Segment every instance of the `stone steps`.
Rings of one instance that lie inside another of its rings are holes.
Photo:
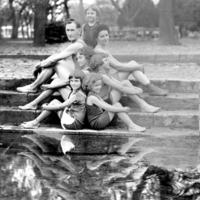
[[[151,96],[145,93],[140,96],[147,102],[152,105],[157,106],[163,108],[157,113],[141,113],[138,107],[129,97],[125,96],[122,97],[121,101],[123,105],[131,107],[131,111],[129,114],[132,120],[137,124],[147,127],[155,126],[158,127],[162,127],[187,128],[198,129],[198,110],[199,106],[198,97],[198,89],[199,81],[195,80],[175,79],[177,80],[170,79],[166,80],[160,79],[151,80],[154,84],[162,88],[169,90],[169,95],[165,97]],[[18,125],[25,121],[33,120],[41,111],[40,110],[34,111],[23,111],[18,109],[17,105],[24,105],[28,103],[37,97],[40,93],[34,94],[19,93],[13,90],[15,90],[17,86],[25,85],[33,81],[33,79],[26,78],[24,79],[0,79],[0,96],[1,102],[0,111],[0,124],[11,124]],[[123,127],[125,125],[117,118],[115,118],[112,123],[113,126]],[[46,123],[50,123],[54,122],[59,123],[56,115],[52,115],[49,119],[44,122]],[[134,85],[139,85],[133,81],[135,80],[131,80]],[[144,92],[146,92],[145,88],[143,87]],[[138,86],[142,87],[141,85]]]
[[[164,89],[168,89],[170,93],[198,93],[199,85],[199,79],[192,80],[184,79],[151,79],[151,82],[155,84],[155,85]],[[32,82],[33,80],[33,78],[18,78],[12,79],[14,78],[10,78],[4,77],[6,78],[0,78],[0,90],[11,90],[15,91],[17,87],[26,85]],[[144,92],[146,92],[146,89],[141,85],[136,82],[132,79],[129,80],[135,85],[137,85],[143,88]]]
[[[151,96],[147,94],[142,94],[141,96],[144,100],[150,104],[161,108],[167,110],[180,110],[184,108],[186,110],[198,109],[198,94],[194,93],[170,93],[168,96],[164,97],[155,96]],[[10,105],[15,106],[24,105],[30,102],[36,98],[39,94],[31,94],[21,93],[14,91],[12,91],[0,90],[1,106],[6,106]],[[135,109],[138,108],[137,104],[133,102],[130,98],[124,95],[120,101],[124,106],[128,106]],[[59,95],[54,95],[55,98]]]
[[[129,113],[130,118],[137,124],[142,126],[149,127],[153,126],[160,127],[164,127],[185,128],[189,128],[198,129],[198,110],[182,110],[170,111],[162,110],[157,113],[143,113],[132,110]],[[11,124],[18,125],[25,121],[28,121],[32,120],[38,116],[41,111],[42,110],[35,110],[37,111],[31,110],[19,110],[18,107],[7,107],[1,106],[0,109],[0,120],[1,124]],[[54,114],[53,114],[44,122],[46,123],[59,123],[58,117]],[[123,122],[117,118],[115,118],[112,122],[112,126],[124,127],[125,126]]]

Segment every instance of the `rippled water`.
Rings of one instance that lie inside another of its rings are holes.
[[[112,200],[159,200],[168,199],[181,200],[185,199],[198,200],[200,191],[200,170],[198,167],[185,170],[178,169],[176,170],[168,170],[162,167],[151,165],[144,156],[155,154],[155,150],[146,148],[129,151],[134,145],[138,143],[141,139],[135,138],[126,138],[120,145],[118,141],[118,148],[115,152],[107,149],[107,153],[103,152],[98,153],[80,153],[80,151],[71,150],[70,152],[64,155],[59,140],[43,136],[33,135],[28,135],[20,139],[20,148],[16,149],[14,144],[8,148],[1,149],[0,163],[0,172],[1,182],[0,199],[3,200],[30,200],[36,199],[47,200]],[[78,139],[75,145],[82,142]],[[71,142],[70,138],[66,138],[68,142]]]

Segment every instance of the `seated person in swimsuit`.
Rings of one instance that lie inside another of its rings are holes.
[[[24,128],[30,129],[37,128],[40,126],[40,122],[47,118],[51,113],[55,111],[60,119],[61,125],[63,129],[71,129],[75,130],[83,128],[86,111],[85,106],[86,94],[83,92],[82,87],[82,81],[84,77],[85,76],[83,72],[79,70],[75,70],[72,75],[69,76],[69,86],[71,90],[69,95],[67,96],[62,96],[65,101],[63,103],[56,99],[52,100],[49,104],[43,104],[42,107],[43,110],[41,114],[35,119],[31,121],[22,123],[21,126]]]
[[[142,127],[139,126],[132,122],[131,118],[126,114],[130,111],[130,107],[122,107],[122,105],[118,102],[114,103],[113,105],[109,104],[100,97],[99,94],[101,90],[102,84],[102,78],[100,74],[96,73],[90,73],[84,80],[83,86],[85,90],[89,92],[86,102],[87,116],[88,121],[90,125],[90,127],[97,130],[106,128],[110,123],[115,115],[115,114],[128,126],[128,130],[131,131],[141,132],[146,130],[146,128]]]
[[[120,101],[121,98],[124,93],[128,95],[132,100],[135,100],[135,96],[137,96],[137,102],[140,108],[141,112],[153,113],[158,112],[160,108],[152,106],[147,103],[141,98],[136,95],[142,93],[142,89],[137,87],[133,86],[129,80],[124,80],[120,82],[110,75],[109,70],[110,72],[109,61],[107,55],[103,53],[97,53],[99,54],[94,54],[90,60],[90,67],[93,71],[97,73],[101,73],[103,83],[102,88],[99,94],[104,100],[108,98],[108,96],[111,100],[112,104]]]
[[[107,48],[109,41],[109,27],[105,24],[98,24],[94,29],[94,37],[97,41],[97,44],[94,50],[95,50],[96,53],[103,53],[107,54],[110,65],[114,70],[116,70],[115,74],[115,78],[116,78],[121,81],[126,79],[132,74],[134,78],[146,88],[147,88],[149,95],[162,96],[166,96],[168,93],[168,91],[163,90],[157,87],[152,83],[150,81],[147,77],[142,71],[143,71],[143,66],[134,61],[133,60],[127,63],[123,63],[115,59],[111,54]],[[138,99],[136,95],[135,98],[135,102],[138,103]]]
[[[68,19],[66,25],[66,33],[68,38],[71,42],[71,44],[64,50],[59,53],[52,55],[46,59],[41,62],[37,67],[37,69],[42,69],[41,73],[39,74],[34,82],[29,85],[23,87],[19,87],[18,86],[17,91],[27,93],[34,93],[38,92],[39,87],[48,80],[56,73],[57,76],[59,80],[58,79],[57,84],[60,87],[66,84],[62,81],[64,80],[68,80],[69,74],[71,74],[75,68],[75,64],[73,63],[74,62],[76,62],[75,58],[75,54],[82,48],[86,46],[87,46],[83,40],[82,40],[80,35],[81,33],[81,23],[74,19]],[[60,86],[59,83],[60,79],[61,81]],[[68,62],[72,60],[74,61],[70,62]]]
[[[65,97],[69,95],[70,90],[67,90],[66,86],[69,84],[69,80],[68,79],[64,80],[54,79],[51,84],[42,85],[42,88],[45,89],[38,97],[31,102],[23,106],[19,106],[20,109],[25,110],[34,110],[38,109],[40,103],[47,98],[52,95],[55,91],[60,91],[58,92],[62,95],[60,96],[65,96]],[[94,54],[94,50],[90,47],[86,47],[88,46],[84,47],[77,51],[76,58],[77,65],[76,67],[80,69],[86,74],[90,73],[91,69],[90,67],[89,69],[89,63],[90,59]],[[67,93],[69,93],[68,94],[64,94]]]

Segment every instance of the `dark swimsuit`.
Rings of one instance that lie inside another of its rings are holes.
[[[86,102],[87,118],[91,128],[96,129],[96,130],[103,129],[107,126],[108,126],[111,121],[109,116],[108,112],[99,107],[95,105],[88,105],[86,100]],[[88,95],[88,97],[92,95],[95,96],[99,99],[101,98],[97,95],[91,92]]]
[[[94,29],[99,23],[100,22],[96,22],[93,26],[89,26],[88,22],[87,24],[86,22],[83,26],[83,39],[85,43],[89,46],[93,48],[97,45],[97,41],[94,37],[93,35],[94,33]]]
[[[84,124],[84,120],[86,112],[85,103],[86,97],[85,93],[80,90],[75,93],[76,95],[77,100],[69,107],[65,108],[61,115],[61,124],[64,129],[74,129],[72,130],[82,129]],[[75,121],[71,124],[65,124],[62,119],[63,118],[65,114],[67,114],[71,116],[71,117],[75,119]],[[72,91],[69,95],[69,99],[72,94]]]

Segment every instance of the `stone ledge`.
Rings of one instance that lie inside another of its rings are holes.
[[[171,62],[175,63],[182,62],[200,62],[200,58],[198,54],[190,54],[192,55],[184,54],[159,54],[151,55],[148,54],[144,55],[113,55],[114,57],[123,62],[128,62],[126,61],[134,60],[138,62],[154,63]],[[8,55],[0,54],[0,58],[3,59],[18,59],[23,58],[30,59],[41,60],[46,59],[46,58],[51,55],[44,55],[26,54],[28,55],[20,54],[13,54]]]

